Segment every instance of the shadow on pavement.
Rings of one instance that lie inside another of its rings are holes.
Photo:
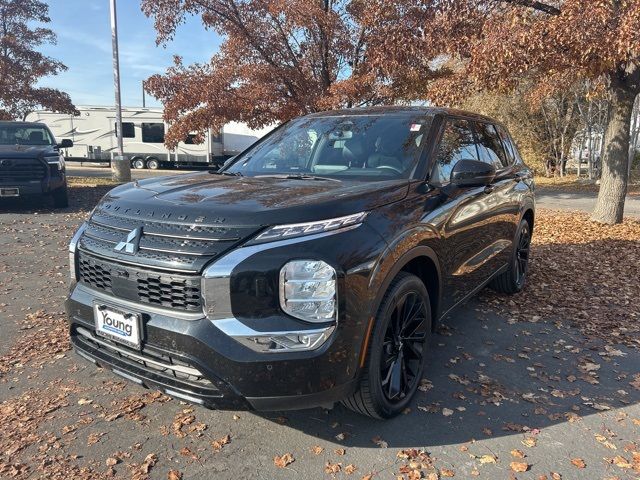
[[[639,354],[632,350],[618,350],[596,344],[584,345],[583,337],[571,328],[541,323],[510,323],[491,313],[477,312],[477,301],[473,301],[446,322],[445,326],[432,339],[425,377],[429,381],[426,392],[419,391],[408,413],[390,421],[377,421],[356,414],[340,405],[328,412],[321,409],[275,414],[258,414],[263,418],[282,423],[311,435],[347,446],[379,448],[381,439],[389,448],[423,447],[454,444],[500,436],[520,434],[608,410],[640,402],[640,392],[629,385],[638,369]]]

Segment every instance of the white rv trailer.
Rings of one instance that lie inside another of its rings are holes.
[[[258,131],[252,130],[242,123],[230,123],[224,126],[220,132],[208,132],[203,143],[195,144],[190,136],[173,150],[168,150],[163,143],[167,126],[162,117],[162,108],[122,108],[122,116],[124,153],[134,168],[158,168],[163,165],[186,166],[220,165],[227,159],[239,153],[256,141],[272,128],[266,128]],[[45,111],[36,111],[27,115],[26,120],[45,123],[51,130],[57,139],[67,138],[73,140],[74,146],[66,151],[67,159],[96,162],[109,162],[117,152],[117,144],[115,122],[116,116],[114,107],[88,106],[78,106],[79,116]]]

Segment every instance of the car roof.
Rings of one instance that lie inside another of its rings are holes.
[[[39,122],[34,122],[14,121],[0,121],[0,125],[12,125],[24,127],[46,127],[45,123]]]
[[[365,107],[346,109],[342,109],[319,112],[306,115],[306,118],[318,118],[334,116],[380,115],[391,114],[424,115],[438,115],[464,117],[477,120],[499,124],[496,120],[486,116],[471,112],[458,109],[439,107],[415,106],[377,106],[373,107]]]

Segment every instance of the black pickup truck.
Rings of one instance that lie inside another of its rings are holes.
[[[43,123],[11,122],[0,122],[0,198],[11,197],[18,197],[51,196],[55,207],[64,208],[68,206],[67,183],[64,158],[60,150],[73,146],[72,140],[65,139],[57,144],[51,132]]]

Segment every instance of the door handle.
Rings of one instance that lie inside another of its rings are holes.
[[[489,194],[493,192],[495,187],[493,186],[495,185],[487,185],[484,190],[484,193]]]

